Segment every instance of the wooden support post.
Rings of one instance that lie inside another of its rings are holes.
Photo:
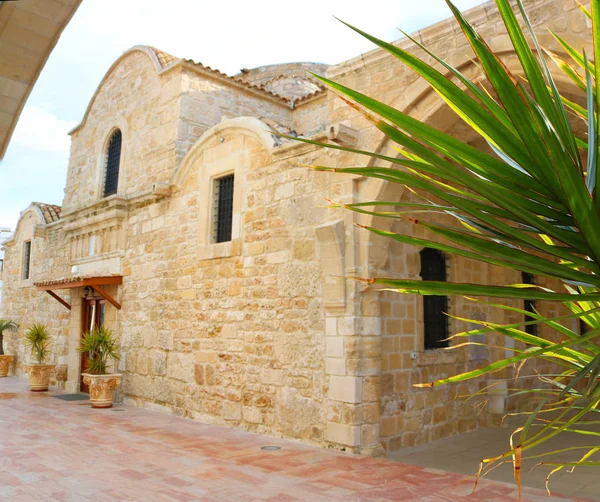
[[[71,310],[71,306],[64,300],[51,290],[46,290],[46,294],[47,293],[56,300],[68,309]]]
[[[92,284],[91,287],[99,294],[119,310],[121,309],[121,305],[113,298],[100,287],[100,286]]]

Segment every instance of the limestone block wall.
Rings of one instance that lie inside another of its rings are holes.
[[[326,131],[329,121],[327,101],[327,90],[314,97],[300,102],[295,106],[290,129],[299,135],[308,136],[314,136]]]
[[[483,399],[474,399],[467,402],[458,396],[466,397],[482,389],[485,385],[485,380],[475,380],[463,384],[421,389],[413,387],[416,383],[425,383],[482,366],[490,359],[486,349],[467,348],[451,350],[442,349],[424,350],[424,322],[422,297],[386,291],[381,294],[382,353],[381,404],[381,431],[383,446],[389,451],[430,441],[453,434],[468,432],[486,424],[486,413],[479,408]],[[388,267],[386,276],[420,279],[420,248],[391,242],[388,249]],[[481,279],[486,277],[488,267],[484,264],[456,256],[447,256],[448,281],[483,283]],[[461,297],[450,297],[448,303],[449,315],[490,319],[485,305],[470,305]],[[432,238],[409,223],[395,223],[393,230],[399,233],[406,233],[423,238]],[[466,323],[453,319],[448,319],[449,335],[468,329]],[[453,340],[451,344],[458,344],[465,340]]]
[[[207,141],[198,152],[172,198],[132,211],[130,216],[119,327],[126,356],[123,391],[127,398],[139,405],[240,428],[321,442],[325,439],[324,401],[327,393],[324,359],[325,347],[322,296],[323,273],[319,265],[314,228],[328,216],[316,193],[325,187],[329,177],[293,165],[286,161],[273,162],[266,148],[250,135],[224,130]],[[210,211],[208,187],[220,169],[234,171],[240,200],[234,203],[234,227],[232,243],[212,244],[206,214]]]
[[[193,67],[186,69],[181,78],[182,93],[180,103],[180,114],[177,129],[176,151],[180,162],[193,144],[211,127],[227,118],[248,116],[255,117],[287,127],[291,122],[292,111],[289,106],[284,100],[262,93],[258,93],[241,86],[232,92],[231,83],[222,81],[216,78],[210,78],[206,73],[198,74]]]
[[[118,334],[124,355],[118,367],[124,374],[122,391],[126,400],[137,405],[243,429],[291,437],[363,453],[377,453],[423,442],[487,424],[489,419],[456,397],[480,390],[485,381],[433,390],[416,390],[411,385],[469,369],[497,355],[468,349],[451,354],[423,351],[422,304],[418,297],[384,292],[344,277],[390,275],[418,278],[418,249],[382,242],[353,225],[374,223],[370,218],[329,206],[324,197],[340,202],[401,199],[403,192],[376,180],[311,171],[304,165],[357,166],[374,162],[354,154],[275,139],[268,130],[270,124],[323,140],[333,127],[357,148],[397,155],[374,126],[332,93],[319,94],[291,108],[286,102],[184,62],[162,70],[144,49],[130,50],[112,66],[93,99],[81,125],[73,133],[62,221],[45,226],[34,212],[23,214],[14,241],[7,246],[2,315],[22,323],[18,335],[9,334],[9,348],[25,361],[20,335],[30,322],[47,322],[55,338],[58,386],[67,378],[64,368],[69,367],[68,388],[76,391],[82,290],[60,293],[73,304],[72,312],[20,279],[22,242],[33,238],[33,281],[69,276],[73,264],[95,272],[123,274],[123,284],[108,291],[122,304],[122,311],[108,306],[107,323]],[[467,141],[477,141],[420,79],[389,55],[375,51],[328,69],[328,76],[391,104]],[[587,26],[574,1],[529,0],[534,25],[555,28],[576,44]],[[444,22],[419,33],[433,51],[472,74],[469,49],[452,24]],[[213,238],[214,180],[229,173],[235,175],[232,241],[216,244]],[[123,130],[119,194],[101,201],[103,154],[112,128]],[[450,278],[461,281],[520,282],[517,273],[450,257]],[[485,5],[471,16],[499,51],[507,50],[497,14]],[[517,315],[496,312],[455,298],[450,303],[451,312],[498,321],[519,320]],[[248,72],[245,78],[258,85],[272,80],[272,68]],[[513,409],[531,405],[523,400],[507,403]],[[460,322],[451,321],[451,332],[467,329]],[[283,74],[291,77],[299,67],[290,65]],[[555,47],[541,30],[544,46]],[[419,230],[395,228],[421,236]],[[151,193],[157,183],[164,189]]]
[[[122,143],[118,192],[119,196],[128,196],[151,189],[154,183],[168,181],[175,168],[175,156],[173,150],[179,114],[180,80],[178,69],[159,76],[155,64],[146,52],[139,50],[131,50],[115,63],[99,87],[91,102],[82,122],[71,134],[72,142],[63,209],[64,215],[87,206],[102,198],[106,148],[113,130],[118,127],[122,133]]]
[[[298,62],[288,63],[268,65],[242,71],[237,77],[249,83],[259,86],[266,86],[274,81],[280,80],[282,77],[287,78],[297,76],[307,78],[311,78],[308,71],[323,75],[327,72],[328,65],[321,63]]]
[[[544,387],[544,383],[535,377],[536,373],[552,373],[558,369],[552,364],[538,360],[528,361],[519,371],[524,378],[517,384],[513,382],[514,368],[491,374],[484,378],[432,389],[416,389],[413,384],[429,382],[484,366],[491,362],[512,355],[511,349],[526,347],[498,333],[491,333],[467,339],[453,339],[451,346],[470,341],[489,344],[493,347],[472,346],[454,349],[424,350],[423,337],[424,318],[422,297],[386,291],[380,294],[381,310],[381,438],[384,448],[389,451],[473,430],[479,427],[497,423],[505,412],[531,410],[537,403],[536,399],[524,394],[504,400],[504,412],[486,406],[493,400],[485,389],[497,379],[508,379],[512,394],[518,388]],[[447,255],[448,280],[478,284],[511,284],[522,283],[521,273],[452,255]],[[499,323],[519,323],[525,320],[523,314],[499,309],[487,304],[498,303],[524,309],[523,302],[484,298],[477,302],[453,295],[448,302],[448,313],[452,316]],[[387,265],[386,276],[419,279],[420,265],[419,248],[390,241],[387,253]],[[537,301],[535,307],[542,315],[551,316],[568,315],[569,311],[561,303]],[[434,235],[429,235],[410,223],[396,222],[393,227],[394,232],[437,240]],[[476,324],[450,318],[448,322],[450,335],[482,327]],[[537,326],[537,333],[545,339],[559,340],[560,334],[546,326]],[[563,285],[542,277],[534,277],[535,283],[562,292]],[[577,332],[577,327],[573,321],[565,320],[563,324]],[[449,224],[448,218],[430,218],[432,222]]]
[[[16,362],[13,370],[18,375],[23,375],[22,364],[35,361],[23,343],[23,335],[32,323],[42,323],[46,325],[52,337],[50,362],[57,365],[54,373],[51,378],[51,384],[63,388],[67,378],[69,320],[70,312],[47,294],[37,291],[32,283],[47,279],[50,274],[63,274],[68,264],[68,258],[64,248],[62,231],[51,227],[47,228],[41,217],[34,208],[30,208],[22,216],[13,237],[5,243],[5,269],[3,277],[3,300],[0,312],[0,317],[12,320],[18,323],[18,330],[5,332],[5,345],[6,353],[16,355]],[[31,256],[30,279],[26,280],[22,279],[23,250],[25,241],[31,241]],[[69,302],[70,293],[60,293]]]

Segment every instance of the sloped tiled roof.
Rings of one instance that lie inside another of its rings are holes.
[[[53,286],[58,287],[55,289],[67,289],[59,287],[65,285],[72,287],[78,287],[82,284],[75,284],[78,283],[83,283],[83,285],[89,285],[122,284],[122,275],[109,274],[107,275],[97,276],[90,275],[78,276],[64,277],[56,279],[40,281],[34,283],[34,286],[41,288]]]
[[[153,47],[150,48],[153,50],[157,57],[163,69],[175,62],[179,60],[179,58]]]
[[[68,277],[52,280],[48,280],[36,282],[33,285],[37,287],[52,286],[74,282],[78,282],[83,280],[88,277],[76,276]]]
[[[312,79],[298,74],[292,74],[288,75],[280,75],[263,84],[264,89],[272,93],[291,101],[297,102],[320,91],[322,91],[324,87]]]
[[[48,224],[59,220],[61,212],[61,206],[54,205],[36,202],[32,203],[39,208],[43,215],[46,224]]]
[[[177,62],[182,61],[194,66],[199,69],[213,74],[247,88],[264,94],[272,98],[275,98],[288,104],[293,105],[325,91],[325,89],[320,88],[315,91],[300,97],[289,98],[270,91],[265,85],[256,85],[248,82],[237,76],[230,76],[225,73],[190,59],[181,59],[169,54],[154,47],[149,47],[155,54],[162,68],[164,69]]]

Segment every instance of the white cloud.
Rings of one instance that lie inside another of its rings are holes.
[[[18,209],[6,210],[0,209],[0,227],[7,227],[13,230],[16,228],[16,224],[20,215],[20,211]]]
[[[70,138],[67,134],[77,123],[62,120],[46,109],[34,106],[26,106],[23,111],[12,138],[12,142],[16,145],[36,150],[68,154],[70,147]]]

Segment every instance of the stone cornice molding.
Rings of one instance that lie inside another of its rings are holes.
[[[112,196],[79,209],[64,214],[62,219],[64,230],[69,233],[77,233],[78,230],[89,231],[88,227],[99,223],[103,226],[110,226],[111,223],[119,223],[127,217],[127,199],[119,196]]]

